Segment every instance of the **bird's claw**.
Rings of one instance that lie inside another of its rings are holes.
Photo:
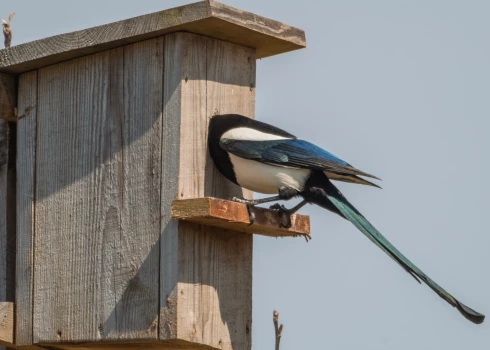
[[[279,214],[281,219],[280,223],[282,227],[287,229],[292,227],[291,218],[291,213],[285,206],[278,203],[277,203],[269,207],[272,210],[276,210]]]
[[[255,223],[256,217],[254,207],[251,205],[247,205],[247,206],[249,217],[250,224],[246,225],[249,226],[250,226]]]
[[[249,206],[253,206],[257,205],[256,201],[252,200],[244,199],[246,198],[236,197],[232,197],[231,200],[232,201],[248,205]]]
[[[248,212],[249,216],[250,224],[248,224],[248,226],[252,225],[255,222],[256,218],[254,208],[255,205],[257,205],[256,201],[243,198],[239,197],[232,197],[231,200],[235,202],[245,204],[247,207]]]

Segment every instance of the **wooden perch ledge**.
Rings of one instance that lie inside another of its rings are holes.
[[[178,219],[202,224],[206,225],[230,229],[237,231],[257,234],[275,237],[286,237],[309,236],[310,230],[310,224],[309,217],[304,215],[296,214],[291,217],[292,227],[288,229],[281,227],[279,215],[275,211],[259,207],[255,208],[256,220],[251,226],[248,212],[247,205],[231,201],[208,197],[202,198],[179,200],[172,201],[172,217]]]

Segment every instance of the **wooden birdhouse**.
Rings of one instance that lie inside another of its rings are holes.
[[[256,59],[305,47],[304,32],[290,26],[218,3],[204,1],[189,5],[11,47],[0,51],[0,289],[0,344],[12,347],[73,349],[77,348],[250,349],[252,320],[252,233],[280,236],[308,234],[308,217],[296,216],[290,229],[281,228],[270,210],[261,210],[255,223],[250,226],[246,207],[241,204],[206,197],[226,198],[252,195],[227,181],[215,168],[206,150],[208,121],[214,114],[237,113],[254,118]]]

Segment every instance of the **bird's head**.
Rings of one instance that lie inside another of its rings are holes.
[[[246,126],[250,123],[251,119],[242,115],[234,114],[225,114],[223,115],[217,115],[212,117],[209,124],[209,135],[218,139],[228,130],[240,127]]]

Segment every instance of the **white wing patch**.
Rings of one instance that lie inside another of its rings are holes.
[[[290,138],[284,137],[259,131],[255,129],[244,127],[239,127],[237,128],[231,129],[225,132],[221,137],[221,139],[226,139],[248,141],[264,141],[279,140],[292,139]]]

